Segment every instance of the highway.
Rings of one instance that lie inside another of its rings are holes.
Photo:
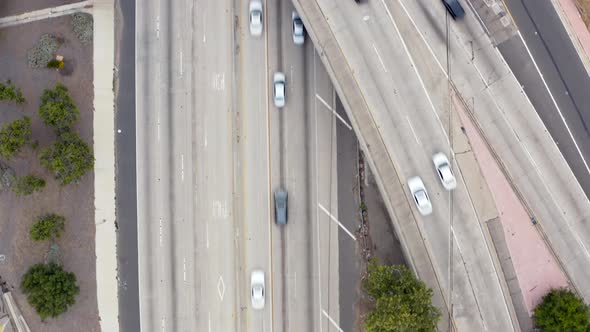
[[[137,6],[136,91],[138,230],[140,318],[141,330],[256,331],[331,330],[338,321],[338,236],[350,236],[338,229],[335,160],[335,93],[309,40],[302,46],[294,46],[291,35],[291,6],[289,2],[265,1],[265,28],[261,38],[249,35],[247,2],[224,1],[199,3],[197,9],[190,1],[174,4],[156,0]],[[250,308],[250,273],[256,269],[264,270],[266,279],[266,307],[259,311]],[[289,190],[289,224],[282,228],[274,224],[273,191],[280,187]],[[279,111],[272,104],[272,74],[280,68],[287,75],[287,106]]]
[[[434,208],[433,215],[425,217],[414,214],[424,235],[440,277],[439,281],[453,307],[453,320],[459,330],[513,330],[508,304],[509,300],[501,287],[500,272],[496,270],[486,239],[480,225],[485,220],[479,220],[466,187],[461,180],[461,171],[455,167],[455,174],[459,175],[459,187],[450,194],[442,188],[432,166],[431,155],[441,150],[452,157],[452,146],[449,137],[451,118],[449,107],[450,87],[447,83],[446,72],[440,70],[437,63],[417,35],[409,15],[398,2],[371,1],[359,6],[352,2],[339,5],[319,0],[324,14],[337,33],[336,38],[355,74],[355,78],[376,122],[379,126],[379,131],[403,180],[415,175],[421,176],[427,186]],[[408,10],[425,21],[428,17],[440,17],[434,31],[428,34],[433,39],[429,45],[446,51],[446,24],[444,8],[436,6],[424,8],[418,3],[411,3]],[[453,68],[461,66],[457,61],[440,61]],[[460,51],[455,49],[459,45],[451,44],[449,53]]]
[[[556,142],[587,196],[590,196],[590,134],[588,130],[590,123],[590,95],[586,92],[590,90],[590,77],[584,67],[552,3],[522,0],[509,0],[505,2],[518,28],[519,35],[499,45],[498,48],[502,53],[521,84]]]

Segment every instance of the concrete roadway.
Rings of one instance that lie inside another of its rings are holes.
[[[175,5],[156,0],[137,7],[137,31],[136,68],[139,277],[141,330],[272,331],[331,330],[338,321],[338,225],[330,218],[336,218],[335,119],[331,111],[335,104],[335,94],[309,40],[304,47],[296,47],[291,41],[291,3],[273,1],[265,2],[265,32],[261,38],[251,38],[248,29],[248,3],[244,1],[221,1],[201,3],[196,9],[190,1]],[[252,311],[250,303],[250,272],[259,268],[266,273],[266,308],[261,311]],[[278,186],[289,189],[290,224],[282,229],[274,224],[272,193]],[[287,106],[279,112],[272,104],[272,75],[281,66],[287,76]],[[318,202],[327,212],[320,211]]]
[[[418,46],[419,39],[413,39],[414,45],[405,45],[414,33],[414,28],[397,1],[369,1],[360,6],[351,1],[336,5],[332,2],[319,0],[323,12],[337,35],[338,42],[355,74],[361,90],[371,110],[388,110],[388,112],[374,112],[373,116],[380,127],[380,132],[399,171],[405,179],[415,175],[421,176],[427,186],[434,209],[433,216],[423,217],[415,214],[432,254],[447,301],[452,301],[452,315],[457,328],[461,330],[513,330],[515,323],[511,321],[509,303],[505,295],[485,237],[465,186],[457,168],[459,187],[450,194],[442,188],[432,165],[431,157],[434,152],[444,151],[452,158],[451,147],[448,136],[450,119],[449,106],[449,88],[445,74],[441,72],[426,48]],[[445,18],[444,7],[432,6],[429,12],[417,3],[412,5],[416,11],[425,11],[430,15]],[[432,38],[442,37],[437,46],[445,45],[447,32],[444,24],[438,31],[428,32]],[[414,13],[427,20],[428,15]],[[462,66],[458,62],[452,66]]]
[[[233,178],[231,80],[232,75],[231,18],[227,13],[231,8],[229,1],[201,4],[197,10],[190,1],[173,4],[163,1],[150,1],[137,6],[137,86],[138,200],[139,276],[141,329],[146,331],[235,330],[237,312],[234,225],[231,205],[234,189]],[[225,17],[226,20],[207,20],[208,17]]]

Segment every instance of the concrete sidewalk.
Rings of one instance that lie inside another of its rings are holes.
[[[34,21],[67,15],[82,11],[89,12],[93,5],[94,0],[87,0],[76,3],[60,6],[47,8],[39,10],[27,12],[22,14],[0,18],[0,28],[5,27],[27,23]]]
[[[96,256],[97,300],[101,331],[119,331],[118,317],[119,313],[118,303],[118,293],[116,247],[115,183],[114,106],[113,78],[114,72],[114,0],[95,0],[93,9],[94,25],[94,123],[94,151],[96,160],[95,167],[95,190]]]
[[[552,0],[552,4],[554,5],[555,9],[563,23],[564,26],[588,73],[590,76],[590,32],[583,21],[577,8],[575,0]]]

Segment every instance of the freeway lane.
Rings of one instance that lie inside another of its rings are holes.
[[[193,61],[195,65],[193,77],[195,84],[193,122],[184,124],[193,127],[192,141],[192,167],[185,167],[189,175],[193,169],[192,187],[196,193],[189,205],[194,206],[195,246],[192,250],[197,257],[195,263],[191,268],[194,274],[196,304],[191,313],[197,317],[197,325],[191,330],[204,331],[238,331],[238,320],[239,293],[243,288],[237,281],[238,261],[235,242],[237,217],[234,212],[233,197],[235,191],[234,174],[236,166],[234,152],[235,137],[233,131],[236,114],[234,110],[233,98],[235,89],[233,77],[233,63],[232,18],[230,14],[233,10],[232,1],[208,1],[200,3],[198,8],[194,9]]]
[[[486,329],[507,331],[513,329],[508,307],[494,263],[478,218],[474,210],[465,186],[459,176],[459,187],[450,195],[442,189],[432,166],[431,155],[442,150],[451,155],[448,136],[450,119],[447,79],[423,45],[417,45],[412,26],[397,2],[371,1],[360,7],[351,2],[336,6],[325,1],[319,1],[333,31],[338,31],[337,40],[354,72],[356,78],[376,121],[380,127],[380,132],[404,180],[414,175],[420,175],[425,182],[434,206],[434,214],[428,217],[416,217],[430,247],[443,289],[447,290],[446,298],[453,303],[453,318],[459,329],[474,330]],[[461,175],[456,168],[455,173]],[[442,31],[446,32],[444,24]]]
[[[526,49],[521,39],[517,36],[499,45],[499,49],[523,86],[540,116],[555,140],[587,196],[590,196],[590,169],[588,165],[590,161],[590,93],[590,77],[584,67],[555,10],[551,1],[505,0],[505,2],[528,48]],[[542,78],[529,56],[529,50],[542,75]]]
[[[237,103],[239,111],[236,126],[238,132],[237,183],[238,200],[236,204],[238,218],[237,222],[240,228],[239,234],[240,260],[243,268],[239,270],[239,288],[237,292],[244,315],[240,321],[241,328],[246,331],[272,331],[273,317],[274,276],[271,272],[272,259],[270,227],[271,223],[270,213],[271,209],[270,179],[269,102],[269,87],[267,70],[268,26],[268,2],[263,0],[263,11],[266,17],[263,34],[259,37],[252,37],[249,32],[248,2],[240,1],[235,8],[239,26],[236,37],[238,44],[235,69],[237,74]],[[253,310],[250,303],[250,275],[252,271],[260,269],[265,273],[266,304],[264,310]]]

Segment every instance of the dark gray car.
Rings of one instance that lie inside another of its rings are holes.
[[[453,18],[454,19],[458,18],[462,18],[465,14],[463,7],[461,5],[458,0],[442,0],[446,8],[449,13]]]
[[[275,222],[280,225],[284,225],[287,224],[288,214],[288,193],[284,190],[280,189],[275,191],[274,195],[275,203]]]

